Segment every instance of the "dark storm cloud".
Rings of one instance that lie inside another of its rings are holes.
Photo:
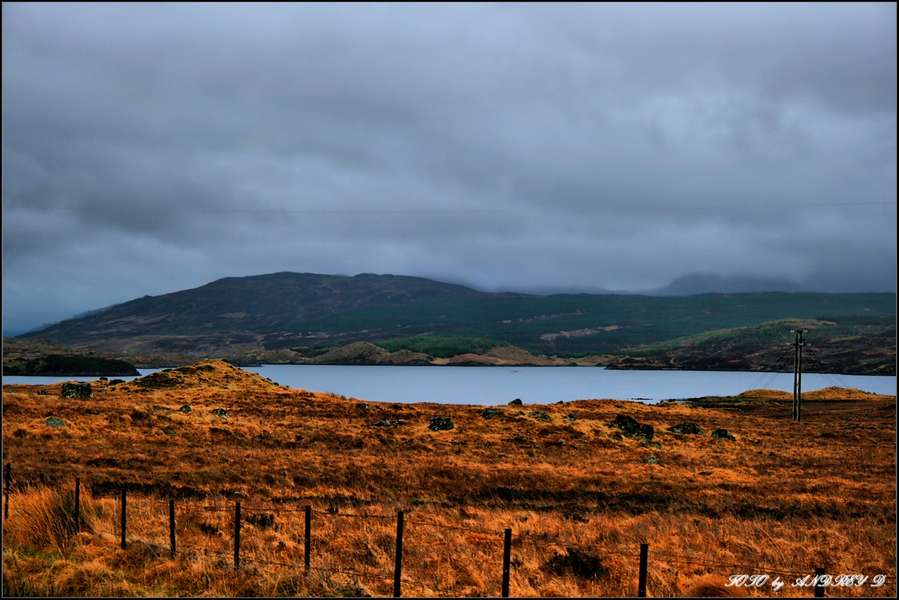
[[[540,291],[656,288],[690,273],[769,279],[829,291],[896,289],[896,9],[894,4],[479,4],[475,5],[191,4],[3,4],[3,329],[20,329],[146,294],[166,293],[219,278],[288,270],[332,273],[387,272],[433,277],[492,290]]]

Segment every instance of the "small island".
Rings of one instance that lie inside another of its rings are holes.
[[[140,374],[132,363],[121,360],[89,355],[73,355],[51,354],[44,357],[30,359],[26,358],[16,358],[3,363],[3,376],[139,376]]]

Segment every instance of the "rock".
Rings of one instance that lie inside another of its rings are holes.
[[[636,438],[638,437],[643,439],[647,442],[651,441],[655,431],[651,425],[641,424],[634,419],[626,415],[618,414],[616,418],[610,425],[615,426],[622,430],[627,437]]]
[[[662,449],[662,445],[660,444],[661,443],[649,441],[651,442],[647,442],[647,445],[658,449]]]
[[[682,422],[672,427],[668,428],[669,431],[680,434],[701,434],[702,432],[698,425],[692,422]]]
[[[712,431],[712,437],[715,439],[720,439],[727,440],[736,441],[736,438],[725,429],[719,428]]]
[[[385,420],[380,420],[374,423],[373,422],[373,426],[396,426],[401,425],[405,423],[405,419],[399,419],[391,420],[383,419]]]
[[[92,389],[90,383],[86,382],[66,382],[62,384],[61,395],[64,398],[92,398]]]
[[[191,405],[185,404],[178,409],[177,412],[186,413],[188,413],[192,411]]]
[[[623,437],[619,434],[615,433],[611,433],[613,434],[609,434],[609,437],[617,441],[623,441]]]
[[[120,379],[113,379],[109,381],[109,385],[116,385],[122,383],[124,383],[124,380]]]
[[[451,430],[455,427],[450,417],[432,417],[430,420],[429,429],[436,431],[447,430]]]
[[[59,428],[64,427],[65,424],[63,420],[55,417],[50,417],[46,419],[46,425],[52,428]]]
[[[224,419],[225,419],[229,418],[225,410],[221,408],[216,408],[211,411],[211,413]]]
[[[646,463],[651,464],[656,464],[658,463],[658,459],[653,455],[646,459]]]
[[[516,398],[508,403],[509,406],[520,406],[523,404],[520,398]]]
[[[357,407],[359,410],[366,411],[366,412],[369,411],[369,407],[367,404],[361,403],[363,404],[358,404]]]
[[[567,421],[572,422],[578,420],[574,416],[570,414],[567,414],[563,416],[563,419]]]
[[[542,411],[533,411],[527,414],[531,417],[539,421],[546,422],[552,422],[552,417],[546,413]]]
[[[162,429],[162,432],[166,435],[171,436],[175,436],[177,435],[175,431],[171,429],[167,429],[166,427],[166,429]]]
[[[503,415],[502,411],[492,408],[485,408],[481,415],[485,418],[488,419],[496,417],[502,417]]]

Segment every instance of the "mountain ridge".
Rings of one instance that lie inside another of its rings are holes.
[[[700,334],[707,331],[745,327],[783,319],[814,319],[827,315],[879,319],[871,333],[895,323],[895,293],[839,294],[774,292],[683,296],[656,296],[633,294],[558,294],[542,296],[507,292],[491,293],[419,277],[365,273],[353,276],[281,272],[273,274],[223,278],[191,289],[121,303],[17,337],[51,339],[76,347],[104,351],[127,357],[156,354],[194,358],[223,357],[254,350],[275,351],[421,337],[430,339],[479,338],[518,347],[533,353],[563,357],[609,354]]]

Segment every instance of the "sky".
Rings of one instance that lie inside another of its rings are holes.
[[[193,288],[220,278],[289,271],[353,275],[360,273],[415,275],[492,291],[537,293],[659,290],[672,282],[708,281],[766,289],[854,292],[896,290],[897,18],[895,3],[807,4],[50,4],[2,3],[2,314],[5,336],[121,302]]]

